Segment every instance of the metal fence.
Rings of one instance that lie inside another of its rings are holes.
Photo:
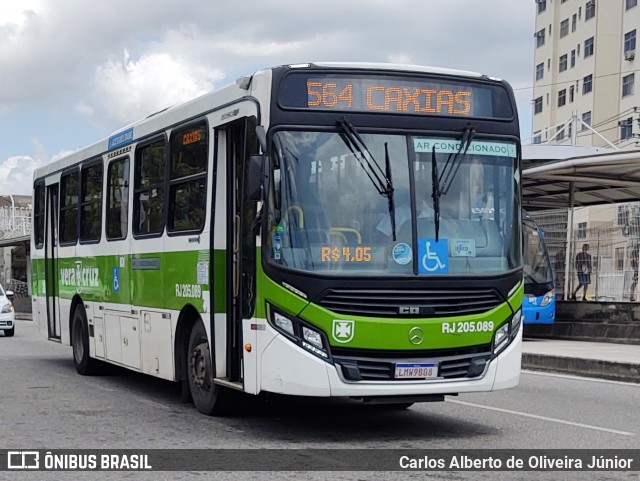
[[[555,210],[539,211],[530,213],[544,232],[544,236],[555,274],[557,299],[570,299],[574,296],[579,300],[584,299],[584,290],[576,291],[580,281],[587,282],[586,300],[609,301],[615,302],[640,300],[638,293],[638,254],[640,250],[640,202],[633,203]],[[585,264],[585,272],[581,271]]]

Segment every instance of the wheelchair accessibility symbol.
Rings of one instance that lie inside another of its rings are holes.
[[[435,239],[429,238],[423,238],[418,240],[418,244],[419,272],[421,274],[443,274],[448,273],[448,239],[441,239],[436,242]]]

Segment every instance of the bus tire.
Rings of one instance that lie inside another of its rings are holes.
[[[211,353],[207,336],[203,323],[200,319],[193,325],[190,335],[187,356],[187,371],[189,387],[194,404],[198,411],[206,415],[224,415],[230,411],[229,393],[223,386],[217,385],[213,382],[214,377]]]
[[[13,337],[15,332],[15,326],[10,329],[4,330],[4,333],[5,337]]]
[[[72,323],[71,338],[73,353],[73,359],[74,365],[78,373],[82,375],[91,375],[97,372],[97,365],[98,361],[90,357],[88,327],[85,309],[82,304],[78,304],[74,312]]]

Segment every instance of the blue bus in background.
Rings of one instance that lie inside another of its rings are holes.
[[[553,324],[555,320],[555,294],[554,277],[551,263],[544,239],[544,234],[529,214],[523,211],[523,254],[524,288],[525,295],[523,303],[524,324]]]

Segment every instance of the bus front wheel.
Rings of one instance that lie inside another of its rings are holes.
[[[223,386],[217,385],[213,382],[214,377],[211,352],[206,332],[202,321],[198,320],[194,325],[190,335],[187,357],[188,367],[187,365],[189,387],[194,404],[198,411],[207,415],[220,415],[225,414],[230,410],[229,394]]]
[[[74,312],[74,316],[72,322],[71,338],[72,344],[74,365],[78,373],[82,375],[90,375],[97,372],[97,360],[90,358],[88,327],[85,309],[82,304],[78,304]]]

